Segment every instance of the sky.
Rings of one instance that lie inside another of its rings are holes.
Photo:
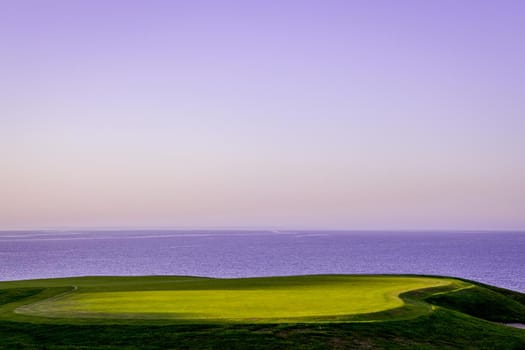
[[[4,0],[0,2],[0,229],[89,228],[178,228],[211,227],[340,229],[525,230],[525,1],[379,0],[186,1],[150,0]]]

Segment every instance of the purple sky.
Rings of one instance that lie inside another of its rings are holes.
[[[250,227],[354,229],[525,229],[525,1],[364,1],[219,1],[5,0],[0,2],[0,229],[68,227]]]

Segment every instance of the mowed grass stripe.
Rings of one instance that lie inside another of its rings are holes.
[[[170,290],[163,286],[162,290],[142,290],[139,284],[134,291],[132,284],[127,285],[128,290],[113,290],[110,285],[107,292],[102,287],[92,291],[87,288],[66,294],[58,298],[44,300],[24,307],[18,311],[28,314],[70,318],[151,318],[156,316],[163,319],[169,318],[183,320],[257,320],[278,321],[282,319],[295,319],[313,320],[317,317],[321,318],[372,313],[398,308],[404,305],[403,300],[399,298],[399,294],[414,290],[449,285],[453,280],[439,278],[392,276],[305,276],[251,279],[198,279],[194,285],[173,283]]]

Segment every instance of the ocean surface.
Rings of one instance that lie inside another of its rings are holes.
[[[139,231],[0,231],[0,280],[10,280],[89,275],[184,275],[218,277],[237,277],[334,273],[339,274],[423,274],[457,276],[519,291],[525,292],[525,232],[368,232],[314,231],[216,231],[197,230],[184,231],[143,230]]]

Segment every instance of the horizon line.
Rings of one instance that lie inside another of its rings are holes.
[[[149,230],[166,231],[196,231],[200,230],[221,231],[227,230],[238,231],[265,231],[279,233],[279,232],[302,231],[320,231],[343,232],[383,232],[387,231],[392,232],[489,232],[525,232],[525,228],[515,228],[511,229],[505,228],[489,228],[491,229],[483,228],[338,228],[304,227],[290,228],[268,227],[236,226],[158,226],[136,227],[138,226],[126,227],[105,226],[103,227],[43,227],[11,228],[0,228],[0,232],[44,231],[90,231],[94,232],[99,231],[145,231]]]

